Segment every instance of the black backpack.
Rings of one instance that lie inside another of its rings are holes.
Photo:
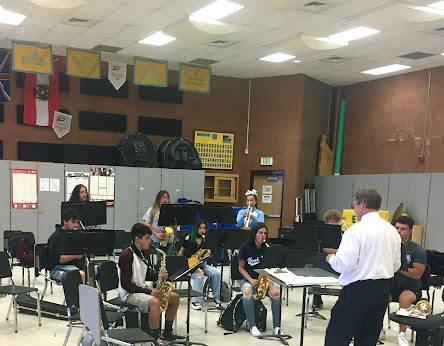
[[[227,306],[221,313],[217,322],[217,324],[221,326],[226,330],[231,332],[235,332],[240,329],[240,328],[245,321],[246,317],[243,305],[242,299],[243,295],[239,293]]]

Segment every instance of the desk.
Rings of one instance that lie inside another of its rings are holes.
[[[329,272],[319,268],[287,268],[290,272],[296,275],[304,277],[318,277],[320,282],[313,283],[312,281],[308,282],[302,282],[298,284],[289,284],[268,273],[265,269],[256,269],[255,271],[259,274],[264,276],[276,283],[280,285],[280,315],[281,317],[282,301],[282,287],[288,288],[297,287],[303,287],[302,310],[301,317],[300,340],[300,345],[303,346],[304,333],[305,319],[306,301],[307,287],[317,285],[332,285],[332,282],[322,282],[322,278],[337,278],[337,276]]]

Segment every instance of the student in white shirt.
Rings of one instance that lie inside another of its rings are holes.
[[[391,280],[401,264],[401,239],[397,231],[392,225],[381,218],[377,212],[381,203],[381,196],[376,189],[367,187],[354,194],[353,210],[360,221],[345,232],[340,245],[336,254],[329,254],[326,259],[333,269],[341,274],[339,278],[340,283],[344,286],[336,303],[331,312],[331,319],[326,332],[325,346],[342,346],[349,345],[353,337],[355,346],[365,346],[376,345],[383,320],[389,297]]]

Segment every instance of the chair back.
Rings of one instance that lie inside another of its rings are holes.
[[[170,277],[179,272],[180,271],[184,271],[188,269],[189,269],[187,258],[184,256],[173,255],[175,256],[167,256],[166,259],[166,266],[168,273]],[[183,279],[177,281],[188,281],[187,277],[183,277]]]
[[[8,243],[8,250],[11,257],[11,258],[15,258],[16,256],[18,247],[21,240],[24,239],[26,245],[29,249],[33,249],[35,244],[35,238],[34,233],[30,232],[20,232],[13,234]]]
[[[236,254],[236,256],[233,256],[231,261],[230,268],[230,277],[233,284],[234,279],[235,280],[239,280],[243,279],[243,275],[239,272],[239,258]]]
[[[96,288],[82,284],[80,284],[79,289],[80,320],[88,329],[92,333],[94,340],[95,345],[101,345],[101,328],[102,324],[101,320],[101,316],[100,299],[99,292]]]
[[[45,269],[48,269],[48,261],[46,252],[47,248],[47,243],[38,243],[40,244],[35,244],[34,249],[34,271],[35,277],[39,276],[41,271]]]
[[[4,249],[5,251],[9,251],[9,242],[12,237],[16,234],[22,232],[21,230],[4,230],[3,235],[4,245]]]
[[[82,284],[82,279],[79,271],[77,270],[66,272],[63,276],[62,283],[65,297],[66,305],[69,308],[74,307],[79,308],[79,285]]]
[[[97,271],[96,278],[99,283],[101,292],[105,293],[111,290],[118,288],[119,282],[118,272],[116,263],[112,261],[107,261],[101,263],[97,265]]]
[[[5,252],[0,252],[0,279],[5,278],[12,278],[12,273],[9,261],[9,257],[7,253]]]

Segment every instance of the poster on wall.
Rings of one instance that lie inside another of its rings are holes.
[[[105,167],[91,167],[90,172],[90,187],[89,191],[90,195],[90,199],[95,201],[106,200],[107,206],[111,207],[114,206],[114,187],[115,173],[114,169]]]
[[[234,148],[234,134],[230,133],[224,133],[204,131],[196,130],[194,134],[194,145],[198,153],[202,163],[202,168],[217,169],[232,169]]]
[[[69,201],[72,191],[76,185],[81,184],[85,186],[88,190],[89,192],[89,172],[66,172],[65,174],[66,182],[65,180],[66,192],[66,201]]]
[[[11,169],[11,183],[12,187],[11,191],[12,195],[11,202],[12,200],[11,207],[15,209],[36,209],[38,206],[38,198],[37,200],[38,192],[38,183],[37,177],[38,171],[34,169]]]

